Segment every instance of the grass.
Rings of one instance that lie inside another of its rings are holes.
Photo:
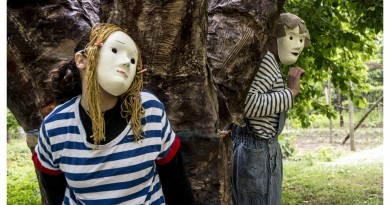
[[[383,204],[383,163],[374,163],[354,165],[350,166],[346,165],[328,165],[328,163],[316,163],[312,164],[305,161],[288,161],[284,162],[283,200],[283,205],[309,204],[322,205],[327,205],[372,204]]]
[[[40,192],[34,167],[33,163],[31,159],[31,152],[27,146],[26,142],[24,138],[19,138],[17,139],[12,139],[11,142],[7,146],[7,204],[18,205],[39,205],[41,200],[40,199]]]
[[[350,151],[348,143],[342,147],[339,143],[347,134],[346,128],[334,128],[334,144],[330,146],[328,141],[329,129],[325,127],[320,128],[300,129],[285,129],[284,134],[286,137],[293,136],[291,142],[297,148],[290,158],[284,159],[283,170],[283,205],[299,205],[303,204],[314,205],[352,205],[368,204],[372,205],[383,204],[383,162],[381,161],[347,164],[337,164],[333,162],[340,158],[355,153]],[[7,200],[8,204],[25,205],[36,205],[40,204],[40,194],[37,180],[33,164],[31,160],[31,153],[27,146],[24,138],[10,140],[12,141],[7,147]],[[376,147],[383,144],[383,132],[382,127],[361,127],[355,134],[357,148],[358,152]]]
[[[350,151],[350,140],[344,145],[340,145],[344,138],[348,133],[349,121],[347,112],[344,112],[344,127],[340,127],[339,118],[333,120],[333,144],[329,144],[329,121],[326,117],[320,116],[315,117],[312,126],[307,129],[298,128],[300,127],[298,122],[290,121],[287,126],[284,132],[284,136],[296,136],[292,142],[298,149],[291,157],[284,159],[283,166],[283,205],[299,205],[303,204],[314,205],[349,205],[372,204],[374,205],[383,204],[383,160],[379,160],[360,162],[353,161],[351,160],[341,164],[333,163],[336,159],[348,156],[354,153]],[[383,144],[383,111],[379,110],[374,110],[366,119],[362,125],[355,132],[355,141],[357,152],[368,150]],[[355,111],[354,121],[355,125],[364,116],[365,111]]]
[[[329,128],[289,129],[285,130],[284,135],[289,136],[296,136],[292,142],[297,149],[291,157],[284,159],[283,166],[284,173],[283,180],[283,205],[299,205],[303,204],[314,205],[358,205],[362,204],[377,205],[383,204],[383,160],[377,160],[378,155],[373,155],[373,161],[350,158],[348,156],[356,156],[356,154],[362,154],[366,157],[366,153],[373,148],[383,145],[383,131],[382,126],[362,127],[355,132],[355,140],[357,151],[355,152],[350,151],[350,146],[349,141],[344,145],[340,145],[340,143],[348,133],[348,126],[341,128],[339,126],[333,129],[333,134],[334,144],[329,144]],[[334,161],[340,161],[340,159],[348,159],[339,164]]]

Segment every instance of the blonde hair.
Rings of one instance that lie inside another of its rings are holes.
[[[105,141],[105,129],[104,112],[101,112],[100,105],[101,94],[100,91],[100,87],[97,80],[97,65],[98,63],[100,46],[98,44],[105,41],[111,34],[117,31],[121,31],[127,34],[127,31],[115,25],[106,23],[97,23],[92,29],[89,42],[84,50],[88,60],[88,66],[86,70],[86,86],[88,102],[88,109],[87,113],[90,117],[92,122],[92,137],[94,141],[94,145],[99,145],[102,140]],[[126,118],[127,122],[132,128],[135,140],[136,142],[142,138],[142,128],[141,119],[144,113],[144,108],[142,107],[140,94],[143,86],[143,79],[142,74],[136,74],[132,83],[127,91],[119,97],[124,100],[121,105],[121,116]],[[137,72],[142,70],[142,65],[141,52],[137,46],[138,53]]]

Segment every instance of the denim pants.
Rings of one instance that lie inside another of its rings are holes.
[[[233,205],[280,205],[282,200],[282,179],[283,175],[282,170],[282,155],[279,143],[278,142],[278,136],[281,132],[283,128],[285,119],[285,113],[281,113],[278,133],[271,139],[262,139],[255,137],[253,132],[251,132],[247,126],[235,128],[235,133],[232,137],[233,143],[232,175],[231,180],[232,186],[231,186]]]

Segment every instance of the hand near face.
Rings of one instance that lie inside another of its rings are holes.
[[[302,68],[298,67],[294,67],[289,70],[287,78],[287,84],[289,89],[291,90],[294,97],[299,93],[300,89],[300,79],[305,73],[305,72]]]

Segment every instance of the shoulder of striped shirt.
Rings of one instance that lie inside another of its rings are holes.
[[[49,119],[53,117],[57,114],[60,113],[61,113],[65,110],[68,110],[68,108],[74,108],[75,103],[79,97],[81,97],[82,96],[78,95],[67,101],[62,104],[56,106],[50,114],[44,118],[43,122],[51,120]]]
[[[144,107],[146,107],[144,106],[150,107],[150,105],[153,107],[157,108],[161,110],[165,110],[165,106],[158,98],[158,97],[151,92],[147,90],[143,90],[141,93],[141,102]],[[146,105],[148,104],[149,106]],[[153,103],[151,104],[149,103]]]
[[[268,50],[265,56],[267,56],[273,59],[274,61],[275,59],[275,57],[273,53],[269,51]]]
[[[55,107],[51,113],[47,116],[45,118],[43,122],[51,120],[49,119],[55,117],[56,114],[66,112],[73,111],[77,109],[75,102],[82,96],[78,95],[80,96],[76,96],[69,100]],[[141,92],[141,98],[142,104],[151,100],[157,103],[162,105],[162,107],[164,107],[163,103],[158,99],[156,95],[154,95],[151,91],[144,89]]]
[[[141,97],[142,103],[143,103],[149,100],[154,100],[160,102],[161,102],[157,97],[155,94],[148,90],[144,89],[141,92]]]
[[[271,52],[267,52],[267,54],[263,57],[266,58],[272,63],[272,67],[273,69],[278,68],[274,66],[278,64],[277,63],[276,60],[274,56]]]

